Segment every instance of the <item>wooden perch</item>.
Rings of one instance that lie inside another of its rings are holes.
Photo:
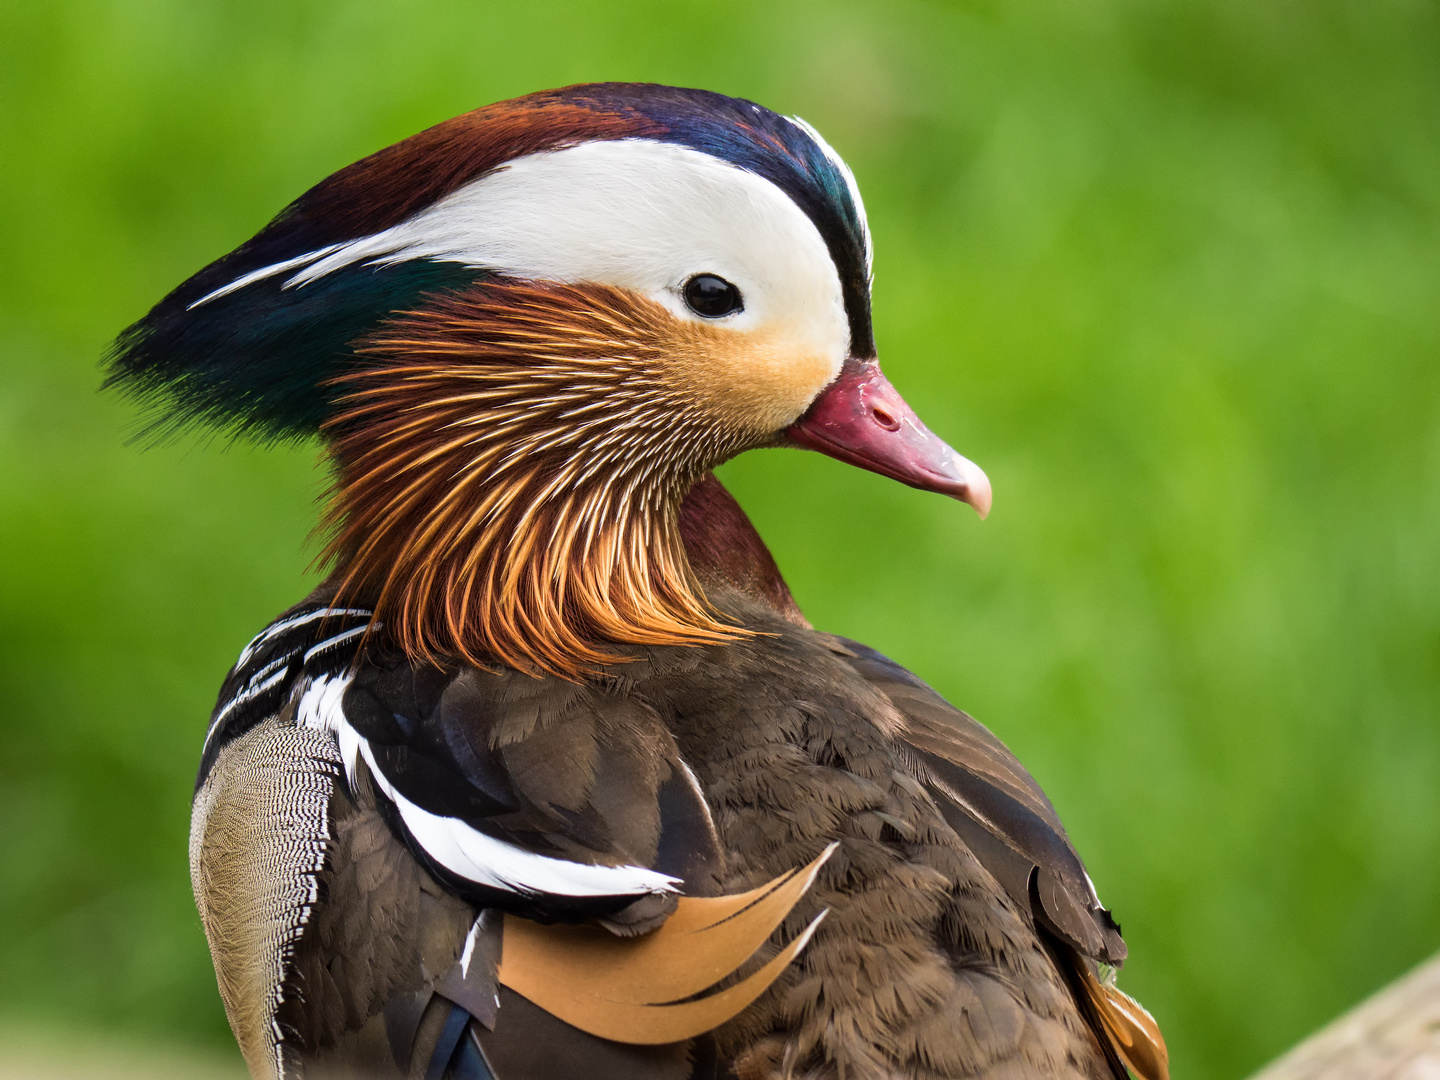
[[[1251,1080],[1440,1080],[1440,954],[1398,981],[1387,986],[1255,1075]]]

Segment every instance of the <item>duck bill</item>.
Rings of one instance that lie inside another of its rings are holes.
[[[947,495],[971,505],[983,520],[989,513],[992,497],[989,480],[978,466],[961,456],[925,426],[881,372],[878,361],[851,359],[786,433],[791,442],[923,490]]]

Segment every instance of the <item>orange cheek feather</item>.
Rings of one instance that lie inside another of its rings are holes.
[[[367,598],[394,637],[414,659],[450,656],[576,678],[623,657],[614,644],[693,644],[731,640],[747,633],[720,620],[697,585],[678,531],[679,504],[692,484],[712,466],[752,446],[767,444],[795,418],[829,377],[831,364],[776,336],[681,320],[655,302],[615,288],[490,281],[459,294],[433,297],[422,310],[398,315],[357,348],[368,363],[345,378],[339,413],[328,424],[338,476],[329,516],[343,595]]]
[[[685,322],[671,317],[669,326],[656,327],[667,340],[657,343],[666,360],[663,375],[677,391],[690,397],[719,422],[749,439],[763,441],[792,424],[839,371],[841,356],[829,354],[815,342],[793,333],[765,328],[749,331]]]

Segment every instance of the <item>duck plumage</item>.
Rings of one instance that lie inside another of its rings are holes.
[[[811,628],[750,523],[710,470],[753,446],[803,445],[989,510],[989,482],[921,425],[875,365],[869,306],[870,242],[854,178],[813,129],[736,98],[664,87],[608,83],[537,94],[460,116],[342,170],[301,197],[248,243],[195,275],[120,338],[111,371],[120,386],[165,405],[169,416],[269,438],[322,434],[332,466],[330,579],[248,645],[224,684],[202,751],[191,835],[192,876],[227,1012],[254,1075],[460,1078],[1083,1077],[1166,1076],[1163,1041],[1149,1015],[1112,985],[1126,948],[1048,799],[997,738],[873,649]]]

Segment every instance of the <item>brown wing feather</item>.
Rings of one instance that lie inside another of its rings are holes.
[[[697,998],[686,1000],[733,974],[759,948],[812,885],[821,867],[838,845],[832,844],[813,863],[748,893],[728,897],[683,899],[665,925],[643,937],[624,939],[585,926],[547,926],[507,916],[499,981],[583,1032],[619,1042],[654,1045],[680,1041],[708,1032],[733,1018],[765,991],[802,950],[825,915],[823,911],[775,957],[740,982]]]
[[[1100,982],[1086,963],[1080,962],[1078,966],[1084,991],[1092,1004],[1113,1047],[1124,1063],[1142,1080],[1169,1080],[1168,1050],[1158,1024],[1144,1007],[1115,986]]]
[[[1127,953],[1117,925],[1097,898],[1083,864],[1047,797],[1001,741],[972,718],[949,704],[921,680],[875,651],[848,640],[836,639],[837,652],[843,650],[853,667],[886,694],[907,721],[903,739],[913,751],[946,820],[991,874],[1055,941],[1053,952],[1097,1035],[1117,1059],[1144,1080],[1168,1080],[1168,1055],[1158,1024],[1136,1001],[1096,977],[1093,960],[1119,965]]]
[[[1087,956],[1111,964],[1122,963],[1127,953],[1118,926],[1098,899],[1082,862],[1047,797],[1020,763],[994,735],[909,672],[872,649],[850,640],[834,639],[858,672],[887,696],[906,720],[901,737],[914,755],[946,819],[1012,898],[1061,940]]]

